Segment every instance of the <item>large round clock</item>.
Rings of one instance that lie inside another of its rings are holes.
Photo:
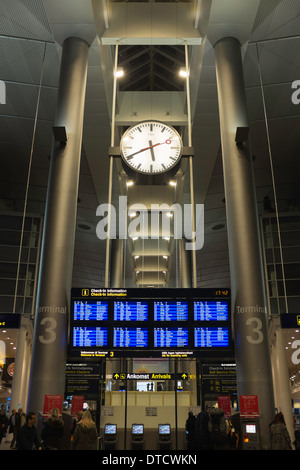
[[[180,136],[174,128],[161,122],[153,120],[149,120],[134,125],[127,129],[121,138],[120,147],[120,152],[123,159],[128,166],[135,171],[140,173],[153,175],[163,173],[174,167],[180,160],[182,153],[182,141]]]

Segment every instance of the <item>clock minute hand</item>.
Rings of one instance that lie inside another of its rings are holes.
[[[150,142],[149,140],[149,143],[150,147],[149,147],[151,155],[152,161],[155,161],[155,156],[153,148],[154,147],[151,140]],[[157,143],[156,145],[158,145]]]

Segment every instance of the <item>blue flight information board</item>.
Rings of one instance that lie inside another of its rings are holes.
[[[108,301],[75,301],[73,305],[73,320],[83,320],[94,321],[92,320],[101,321],[108,321]]]
[[[82,327],[78,326],[73,328],[73,347],[102,347],[107,346],[107,338],[108,340],[107,328],[99,327]]]
[[[162,348],[164,347],[171,348],[188,347],[189,342],[188,339],[189,335],[188,334],[188,328],[184,328],[178,327],[180,328],[154,328],[154,347]]]
[[[148,303],[144,301],[114,301],[114,321],[148,321]]]
[[[188,321],[188,301],[154,301],[154,321]]]
[[[194,346],[197,348],[212,348],[229,347],[229,332],[228,328],[224,327],[194,327]]]
[[[233,350],[231,327],[230,289],[196,288],[104,288],[72,288],[71,299],[70,332],[69,351],[70,357],[89,357],[93,358],[106,357],[183,357],[187,358],[218,355],[222,353],[230,354]]]
[[[119,327],[115,327],[113,331],[113,347],[118,348],[148,348],[148,332],[147,328],[143,328]]]
[[[228,302],[220,301],[208,301],[198,300],[194,302],[194,321],[228,321]]]

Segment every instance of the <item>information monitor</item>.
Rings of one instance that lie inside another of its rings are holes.
[[[188,321],[188,301],[154,301],[154,321]]]
[[[118,348],[148,348],[148,331],[146,328],[136,327],[138,328],[130,327],[115,327],[113,331],[113,347]]]
[[[171,431],[171,427],[170,424],[159,424],[158,427],[158,431],[159,435],[170,435]]]
[[[104,431],[105,435],[115,435],[117,432],[117,425],[115,424],[105,424],[105,428]]]
[[[110,288],[73,288],[71,294],[70,337],[68,354],[70,358],[129,357],[183,357],[188,358],[218,355],[223,352],[230,355],[233,350],[232,342],[231,325],[230,290],[226,289],[190,288],[130,288],[126,289]]]
[[[144,433],[144,425],[142,424],[132,424],[132,435],[143,435]]]

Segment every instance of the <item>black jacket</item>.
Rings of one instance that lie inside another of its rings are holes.
[[[17,449],[20,450],[31,450],[35,447],[39,447],[40,443],[38,437],[36,427],[34,426],[29,427],[27,423],[25,425],[21,427],[18,437],[17,442]]]
[[[46,448],[49,448],[60,449],[60,439],[62,438],[64,429],[63,427],[63,423],[62,419],[54,418],[50,418],[46,421],[45,421],[41,436],[45,444]]]

